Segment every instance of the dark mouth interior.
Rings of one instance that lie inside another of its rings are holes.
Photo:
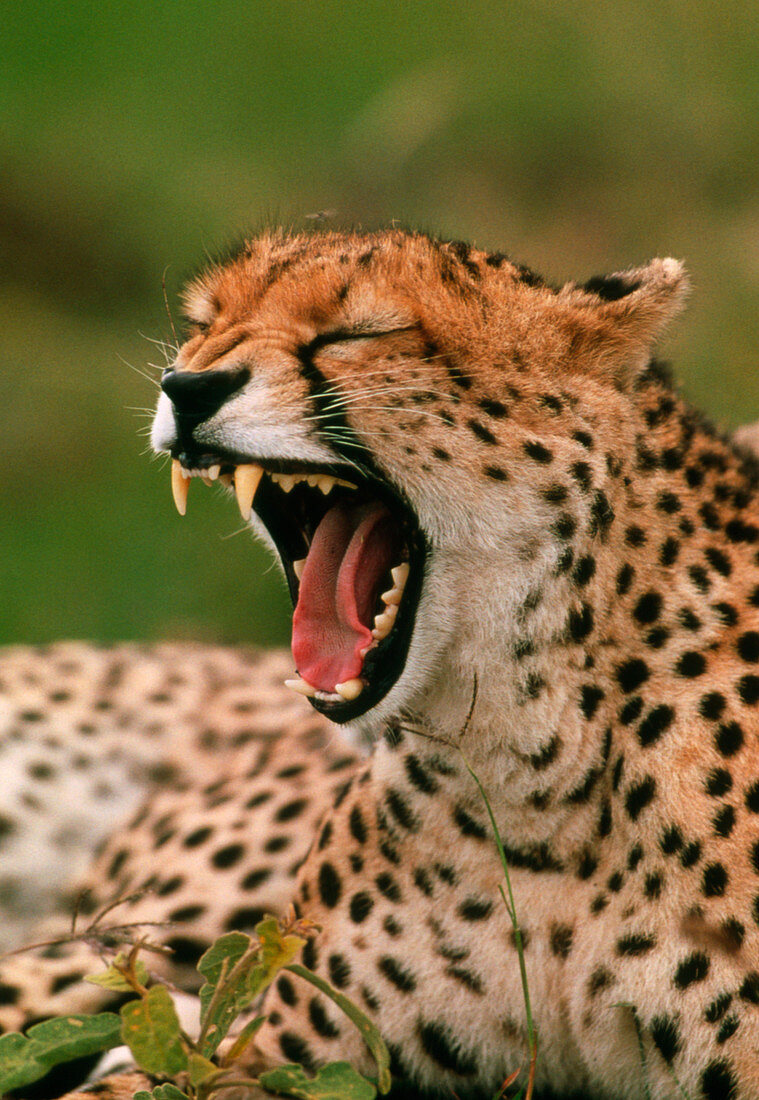
[[[370,709],[388,692],[403,671],[409,646],[421,587],[425,554],[424,543],[415,515],[397,493],[380,480],[346,467],[317,467],[267,461],[252,507],[273,539],[283,565],[294,608],[292,650],[299,678],[291,683],[310,698],[313,706],[337,722],[349,721]],[[184,454],[178,457],[185,468],[201,471],[220,466],[221,480],[229,483],[239,462],[226,461],[217,455],[191,456]]]

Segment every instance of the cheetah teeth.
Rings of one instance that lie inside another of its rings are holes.
[[[312,474],[304,475],[274,473],[270,475],[272,481],[279,485],[285,493],[289,493],[297,483],[305,482],[311,487],[318,487],[325,496],[336,486],[341,486],[352,489],[356,489],[355,484],[330,475]]]
[[[298,676],[284,681],[284,685],[291,690],[310,698],[318,698],[322,700],[333,702],[342,700],[347,701],[353,701],[361,694],[365,686],[364,682],[358,678],[351,679],[335,685],[335,692],[329,692],[319,691],[302,677]]]
[[[235,492],[242,519],[249,521],[252,509],[252,503],[264,472],[262,467],[254,464],[237,465],[234,476]]]
[[[409,564],[405,562],[391,569],[391,574],[394,583],[392,588],[381,595],[384,606],[383,610],[374,619],[372,635],[377,643],[389,634],[395,622],[409,573]]]
[[[220,465],[216,464],[206,468],[186,468],[175,458],[171,465],[171,483],[173,499],[180,515],[186,515],[189,481],[194,478],[201,478],[207,486],[218,480],[227,487],[234,487],[242,518],[246,521],[250,519],[253,501],[264,472],[262,467],[253,463],[237,465],[233,474],[227,473],[222,474]],[[343,479],[324,474],[282,474],[274,473],[269,476],[286,493],[291,492],[295,485],[302,482],[319,489],[326,497],[336,485],[355,490],[357,485]]]

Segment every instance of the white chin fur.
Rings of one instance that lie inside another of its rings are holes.
[[[151,431],[151,445],[156,452],[168,452],[176,441],[176,429],[173,412],[173,406],[167,395],[162,393],[159,397]]]

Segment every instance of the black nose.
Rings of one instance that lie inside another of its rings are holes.
[[[173,403],[177,415],[198,422],[205,420],[214,415],[223,404],[250,379],[250,370],[246,365],[234,368],[209,370],[200,372],[169,370],[164,373],[161,384],[163,390]]]

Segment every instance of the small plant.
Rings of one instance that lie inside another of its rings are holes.
[[[350,1000],[295,960],[314,926],[291,915],[283,924],[268,916],[256,926],[254,937],[234,931],[217,939],[199,960],[198,969],[205,981],[200,991],[200,1034],[194,1040],[182,1029],[167,986],[151,978],[139,952],[147,945],[139,940],[125,953],[118,954],[105,971],[86,979],[114,992],[136,994],[115,1014],[75,1015],[53,1019],[31,1027],[25,1035],[16,1032],[0,1036],[0,1093],[35,1082],[59,1064],[126,1044],[140,1069],[170,1082],[136,1094],[135,1100],[208,1100],[219,1088],[260,1086],[273,1093],[311,1100],[373,1100],[378,1091],[384,1095],[390,1088],[389,1053],[376,1028]],[[284,1065],[243,1080],[233,1077],[235,1064],[267,1017],[255,1015],[242,1029],[222,1055],[219,1048],[241,1014],[247,1011],[282,969],[291,971],[329,997],[355,1023],[377,1064],[377,1080],[367,1079],[346,1062],[329,1063],[310,1078],[299,1065]]]

